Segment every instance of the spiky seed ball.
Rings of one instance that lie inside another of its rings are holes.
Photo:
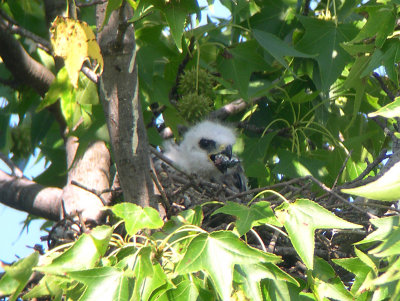
[[[180,77],[178,87],[178,92],[182,97],[189,94],[196,92],[200,95],[204,95],[211,99],[215,98],[214,97],[213,84],[213,79],[211,75],[206,71],[202,69],[199,70],[197,76],[197,71],[194,69],[186,71]],[[198,80],[198,88],[196,91],[196,83]]]
[[[204,118],[207,114],[211,112],[213,104],[210,98],[204,95],[199,95],[195,93],[191,93],[184,96],[178,101],[177,108],[183,118],[188,121],[193,122],[198,121]]]

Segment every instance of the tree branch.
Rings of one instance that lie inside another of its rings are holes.
[[[47,188],[25,178],[20,178],[11,176],[0,170],[0,201],[1,203],[18,210],[24,211],[31,214],[55,221],[59,221],[60,215],[61,201],[62,189],[53,187],[49,187]]]

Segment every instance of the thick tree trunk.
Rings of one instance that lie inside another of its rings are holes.
[[[149,206],[156,207],[157,204],[153,203],[153,188],[149,173],[150,167],[149,160],[148,143],[142,115],[138,92],[138,86],[135,39],[133,25],[126,23],[132,15],[131,9],[123,6],[120,10],[112,13],[109,20],[99,34],[98,39],[104,60],[104,71],[100,80],[100,98],[104,108],[110,136],[113,155],[117,167],[119,178],[125,201],[135,203],[144,207]],[[104,20],[106,4],[97,6],[97,25],[100,29]]]

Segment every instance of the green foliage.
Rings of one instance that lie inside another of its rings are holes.
[[[400,115],[398,105],[400,46],[398,35],[399,1],[311,1],[316,7],[308,10],[302,6],[308,1],[280,0],[256,0],[220,1],[230,12],[230,17],[215,19],[204,16],[196,0],[140,0],[127,2],[134,10],[133,22],[136,34],[139,89],[146,125],[154,120],[152,108],[162,108],[164,123],[178,136],[178,124],[191,123],[207,116],[209,112],[239,99],[246,102],[247,108],[229,116],[227,122],[240,123],[242,130],[238,131],[238,148],[251,188],[263,190],[263,186],[281,187],[282,181],[303,177],[313,178],[333,189],[359,177],[385,147],[392,151],[396,145],[385,136],[388,130],[399,136],[396,118]],[[294,191],[291,182],[273,202],[269,196],[249,204],[228,202],[213,213],[212,217],[223,214],[229,218],[231,230],[208,232],[203,229],[203,212],[199,206],[163,221],[155,210],[122,203],[111,209],[125,223],[126,239],[120,237],[112,226],[101,226],[82,236],[74,243],[39,256],[35,253],[7,268],[0,282],[0,292],[14,300],[20,295],[33,271],[39,271],[45,275],[24,297],[29,298],[51,296],[55,299],[92,300],[255,300],[398,300],[400,296],[400,247],[398,241],[400,219],[396,216],[369,219],[332,201],[335,196],[325,196],[319,188],[307,182],[298,182]],[[79,139],[78,155],[83,153],[90,142],[97,139],[109,140],[103,110],[99,104],[97,86],[84,76],[77,66],[74,72],[78,82],[74,88],[65,67],[57,71],[56,78],[43,99],[25,87],[0,85],[0,102],[6,100],[0,108],[0,150],[5,153],[13,153],[16,163],[39,147],[40,153],[51,165],[36,181],[42,184],[63,187],[67,173],[64,146],[55,119],[45,110],[58,100],[68,127]],[[1,2],[0,8],[20,25],[46,39],[48,34],[41,1],[18,0]],[[382,177],[367,185],[340,191],[378,200],[391,201],[399,199],[399,162]],[[53,71],[55,60],[22,35],[16,36],[32,57]],[[328,261],[319,257],[318,252],[337,250],[349,257]],[[273,251],[276,241],[289,248],[282,258],[249,245]],[[94,25],[94,7],[81,7],[80,12],[90,26]],[[105,24],[112,11],[120,8],[123,0],[108,1]],[[4,63],[0,60],[0,77],[6,84],[12,77]],[[148,130],[150,143],[160,146],[160,137],[154,128]],[[350,238],[336,244],[335,239],[347,231]],[[384,165],[379,163],[368,173],[375,176]],[[264,242],[260,235],[267,230],[274,229]],[[300,275],[292,272],[295,266],[305,266]],[[11,116],[19,116],[17,124],[10,125]],[[345,278],[337,265],[349,272]],[[370,232],[357,231],[361,224]],[[372,76],[378,66],[385,70]],[[385,132],[380,126],[382,117],[385,122]]]

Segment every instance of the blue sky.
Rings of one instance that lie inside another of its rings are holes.
[[[0,239],[1,243],[0,252],[0,260],[9,263],[13,262],[18,259],[18,257],[22,258],[32,253],[32,247],[36,244],[42,244],[45,248],[46,242],[42,243],[40,240],[40,236],[46,235],[46,232],[40,231],[40,227],[44,224],[44,220],[36,220],[31,222],[28,229],[22,231],[24,220],[28,217],[26,213],[12,209],[12,208],[0,204]],[[37,162],[35,157],[31,157],[24,171],[24,175],[28,178],[31,179],[43,172],[44,168],[44,160]],[[205,13],[217,17],[226,17],[229,15],[229,11],[216,0],[213,6],[203,12],[202,24],[206,22],[207,19]],[[9,173],[9,170],[5,164],[0,159],[0,169]],[[206,0],[198,0],[200,7],[205,7],[208,5]],[[11,122],[19,122],[15,120]]]

